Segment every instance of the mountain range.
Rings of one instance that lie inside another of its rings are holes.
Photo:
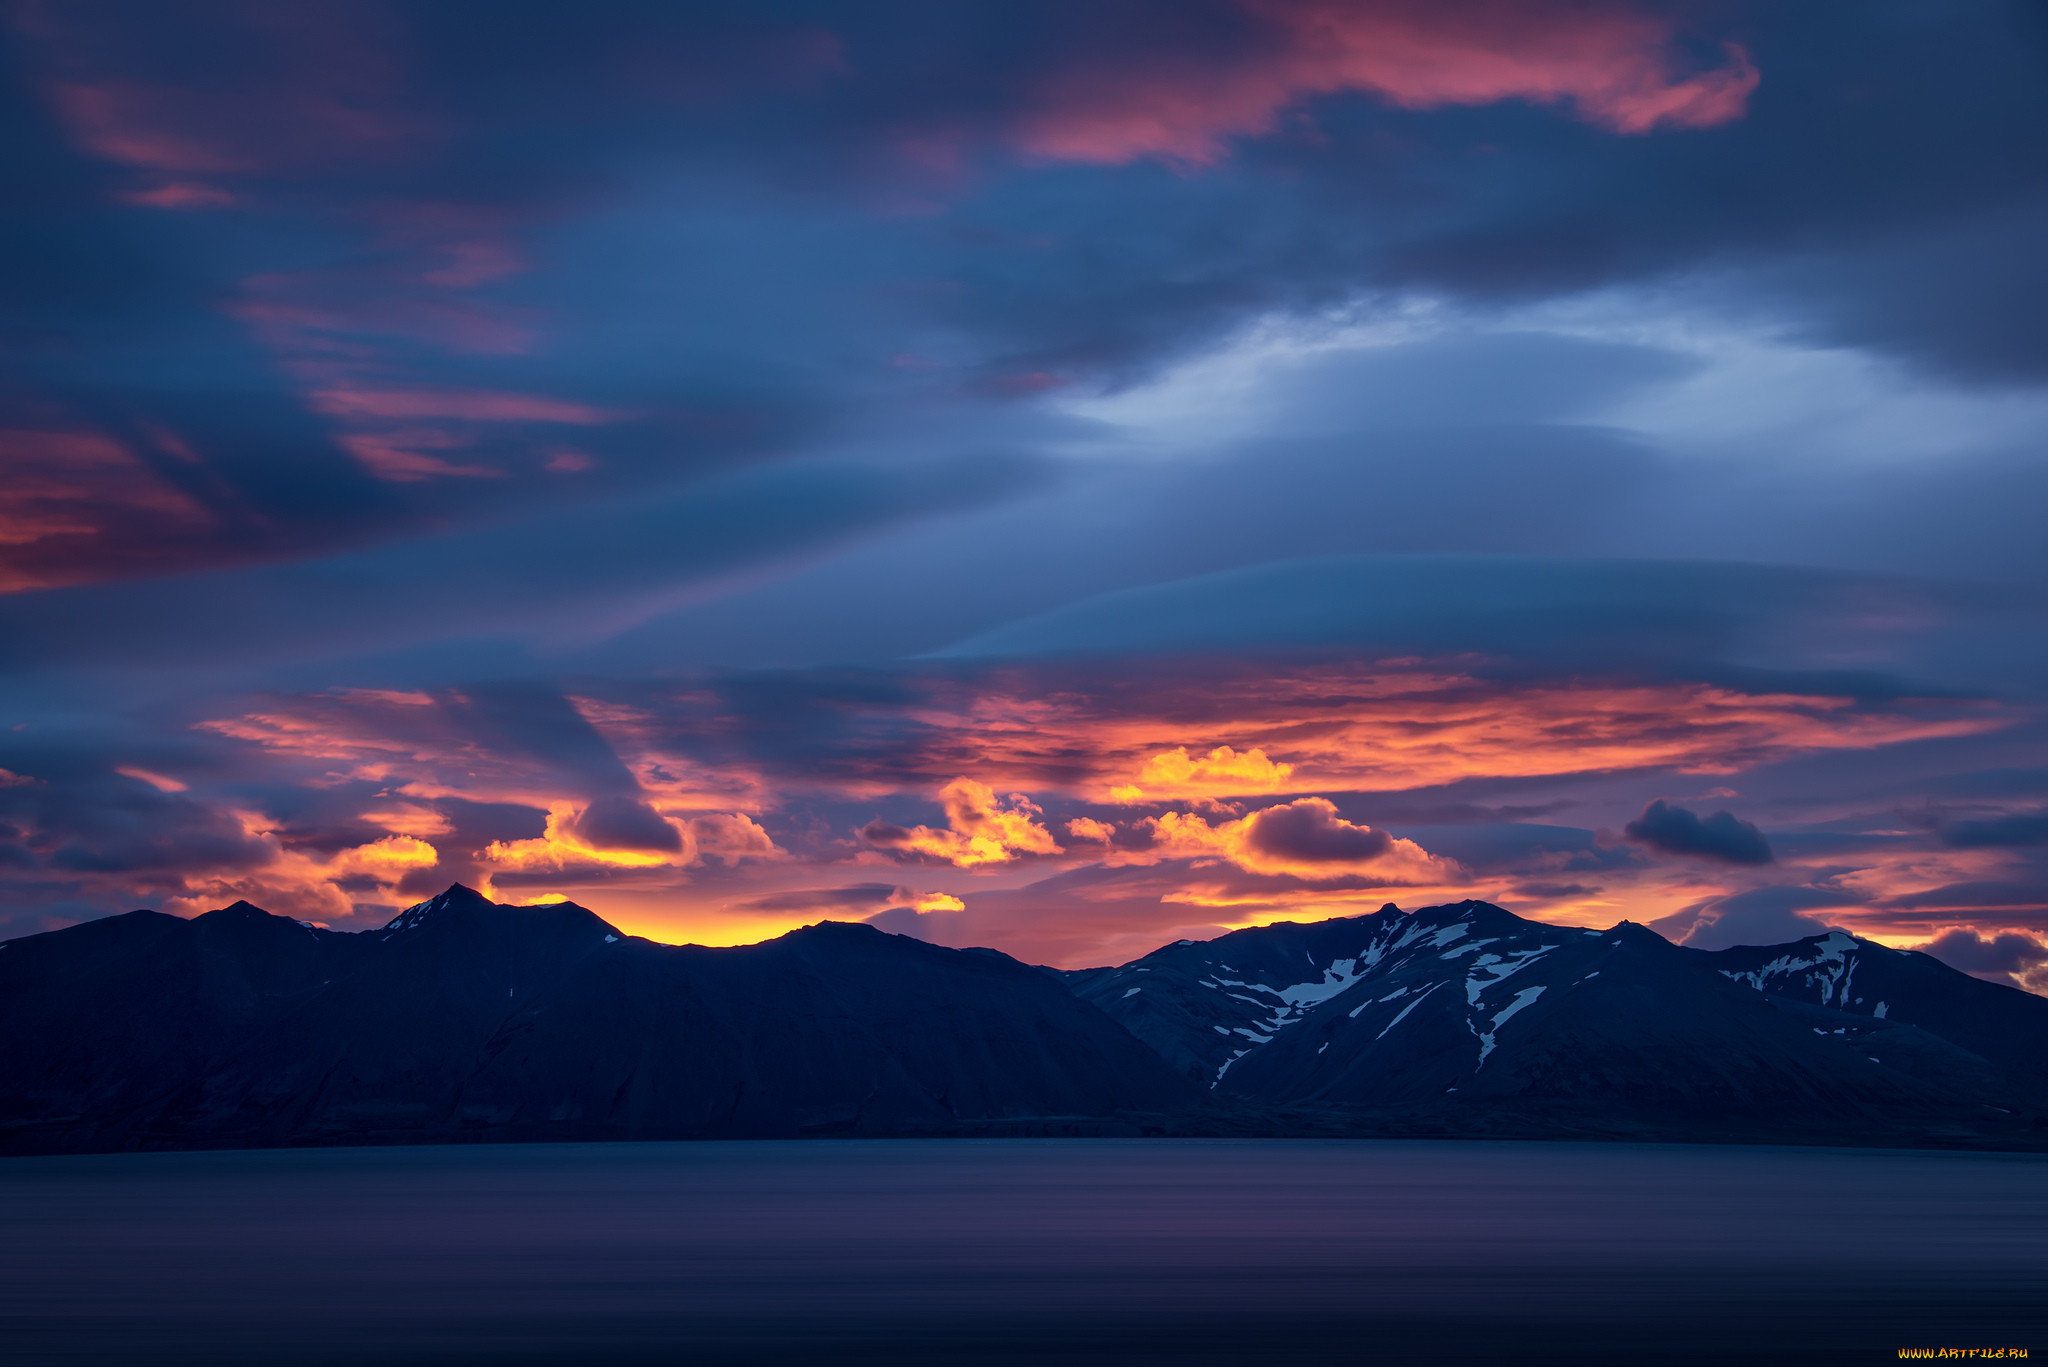
[[[1240,1134],[1592,1137],[2048,1148],[2048,1001],[1839,931],[1779,946],[1698,952],[1626,922],[1606,931],[1542,925],[1481,901],[1255,929],[1169,945],[1123,966],[1067,972],[1032,967],[993,950],[945,948],[857,923],[825,922],[738,949],[666,945],[626,935],[576,904],[500,905],[457,885],[372,932],[334,933],[240,903],[189,920],[144,910],[0,943],[0,1152],[478,1141],[879,1135]]]
[[[1075,992],[1124,1024],[1192,1082],[1257,1114],[1289,1107],[1323,1115],[1323,1123],[1414,1133],[1939,1143],[2048,1146],[2048,1000],[1962,974],[1923,953],[1893,949],[1838,931],[1778,946],[1707,952],[1678,946],[1632,922],[1601,930],[1538,924],[1481,901],[1403,912],[1390,905],[1371,915],[1307,924],[1278,924],[1165,947],[1127,965],[1066,974]]]

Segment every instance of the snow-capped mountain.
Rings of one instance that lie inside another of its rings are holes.
[[[1887,1027],[1911,1026],[1958,1047],[2037,1088],[2048,1091],[2048,1000],[1964,974],[1925,953],[1893,948],[1839,931],[1777,946],[1733,948],[1701,956],[1716,972],[1773,998],[1825,1008],[1851,1018],[1829,1028],[1881,1039]]]
[[[1924,955],[1905,955],[1844,937],[1714,956],[1680,948],[1633,923],[1597,931],[1532,923],[1487,903],[1468,902],[1403,913],[1390,906],[1370,915],[1308,925],[1280,924],[1166,947],[1128,965],[1070,974],[1076,992],[1120,1021],[1213,1095],[1268,1106],[1311,1106],[1351,1111],[1546,1116],[1605,1126],[1684,1126],[1700,1132],[1916,1123],[1928,1116],[1987,1124],[2043,1108],[2039,1056],[2048,1039],[2048,1002],[1960,975]],[[1883,980],[1888,997],[1859,990]]]

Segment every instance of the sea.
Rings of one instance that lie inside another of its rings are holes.
[[[0,1159],[0,1362],[10,1364],[1238,1364],[1875,1364],[1934,1349],[2031,1350],[2048,1358],[2048,1156],[1850,1149],[1444,1141],[958,1139],[445,1146],[98,1155]]]

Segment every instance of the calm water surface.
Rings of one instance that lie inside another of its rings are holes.
[[[9,1363],[1474,1363],[1890,1362],[1907,1346],[2022,1346],[2048,1357],[2048,1161],[2038,1156],[1797,1149],[1487,1143],[1023,1140],[574,1145],[97,1156],[0,1160],[0,1360]]]

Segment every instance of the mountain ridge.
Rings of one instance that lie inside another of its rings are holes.
[[[747,1137],[957,1131],[1064,1116],[1107,1118],[1186,1106],[1190,1092],[1148,1049],[1037,970],[1000,955],[951,950],[866,927],[821,923],[751,947],[666,946],[627,935],[571,902],[509,908],[455,888],[372,931],[346,935],[228,908],[188,920],[141,912],[9,942],[0,950],[0,1036],[17,1046],[0,1054],[0,1147],[12,1152],[515,1139]]]
[[[1682,948],[1629,921],[1605,930],[1533,923],[1487,903],[1470,901],[1403,912],[1391,904],[1365,916],[1251,928],[1206,941],[1171,944],[1122,966],[1066,974],[1073,986],[1209,1092],[1257,1108],[1309,1107],[1391,1127],[1489,1134],[1511,1120],[1543,1132],[1613,1129],[1673,1137],[1814,1139],[1831,1134],[1896,1142],[1981,1142],[2036,1147],[2048,1131],[2048,1001],[1975,979],[1930,959],[1836,933],[1767,948],[1707,952]],[[1893,1000],[1845,1002],[1839,982],[1885,982]],[[1857,980],[1844,958],[1869,966]]]
[[[1118,967],[1064,971],[1032,967],[991,949],[950,949],[860,923],[824,921],[748,947],[672,946],[629,936],[574,902],[506,906],[458,884],[370,931],[337,933],[238,903],[186,920],[145,910],[0,944],[0,1152],[414,1142],[914,1134],[1305,1134],[1588,1137],[2048,1148],[2048,1002],[1837,931],[1780,945],[1707,952],[1680,947],[1629,921],[1604,930],[1540,924],[1480,901],[1244,929],[1207,941],[1179,941]]]

